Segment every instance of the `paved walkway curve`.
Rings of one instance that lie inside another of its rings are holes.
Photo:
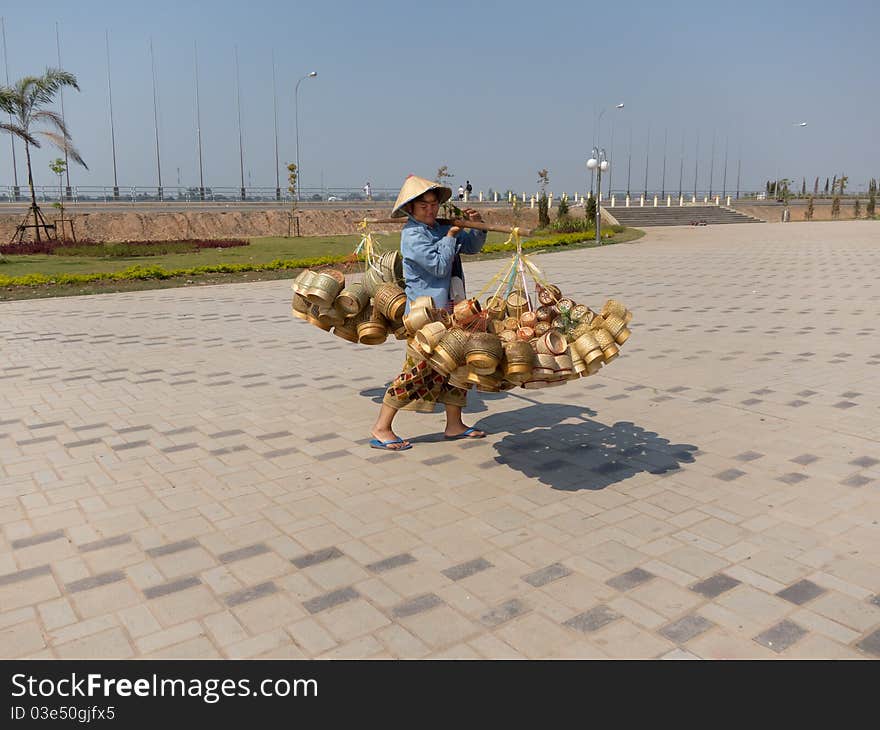
[[[415,447],[404,454],[381,454],[365,444],[384,387],[402,360],[401,342],[371,348],[351,345],[291,317],[289,282],[283,281],[5,303],[0,316],[0,657],[463,657],[878,658],[880,641],[880,223],[854,222],[654,230],[638,243],[541,256],[540,264],[568,295],[596,307],[612,295],[634,310],[633,334],[618,361],[592,378],[558,388],[471,397],[470,420],[491,434],[475,442],[442,442],[442,417],[402,413],[397,425]],[[471,287],[488,279],[498,261],[467,264]]]

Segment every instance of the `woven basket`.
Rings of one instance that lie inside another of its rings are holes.
[[[605,364],[609,363],[619,355],[619,349],[613,337],[606,328],[594,330],[594,336],[596,340],[602,348],[603,358]]]
[[[500,339],[495,335],[488,333],[473,333],[469,339],[465,355],[467,365],[475,372],[482,375],[489,375],[497,369],[504,355],[504,351]]]
[[[404,290],[395,284],[391,283],[386,283],[379,286],[374,296],[374,305],[383,316],[392,321],[401,319],[406,307],[406,296]]]
[[[632,314],[621,302],[611,299],[610,299],[605,302],[601,311],[601,315],[614,315],[622,319],[625,324],[629,324],[632,319]]]
[[[321,272],[315,275],[311,281],[310,285],[304,293],[308,300],[314,304],[326,306],[330,306],[344,286],[344,275],[339,272],[331,270]],[[342,276],[343,280],[340,283],[338,276]]]
[[[490,319],[497,320],[503,320],[507,315],[507,309],[505,300],[502,297],[494,296],[487,299],[486,310]]]
[[[624,344],[629,337],[631,333],[623,319],[616,315],[612,314],[605,315],[605,327],[614,338],[618,345]]]
[[[440,322],[432,322],[424,326],[414,334],[415,347],[426,355],[430,354],[446,333],[446,327]]]
[[[388,334],[388,323],[386,318],[373,306],[369,319],[359,322],[357,326],[358,339],[361,344],[372,345],[380,344],[386,341]]]
[[[567,348],[567,343],[565,337],[555,329],[551,329],[543,335],[537,339],[535,346],[536,352],[540,354],[554,355],[554,356],[563,354]]]
[[[349,316],[353,316],[364,309],[369,305],[370,296],[362,282],[354,282],[343,289],[337,296],[335,302],[336,306]]]
[[[508,315],[511,317],[519,318],[528,308],[528,300],[525,293],[521,290],[515,290],[509,293],[506,300]]]

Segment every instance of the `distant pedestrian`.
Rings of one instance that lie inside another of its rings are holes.
[[[465,188],[461,185],[459,185],[458,190],[458,200],[462,201],[464,198],[465,192]]]
[[[371,184],[368,180],[364,186],[363,185],[363,190],[367,199],[368,200],[372,200],[372,193]]]
[[[470,200],[472,193],[473,189],[471,184],[468,179],[465,186],[466,196],[466,200]]]

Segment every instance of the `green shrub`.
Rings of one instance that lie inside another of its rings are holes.
[[[586,200],[585,207],[585,216],[586,220],[593,222],[595,221],[597,209],[597,201],[595,196],[591,196]]]
[[[566,197],[562,197],[560,200],[557,212],[557,222],[561,219],[567,218],[569,214],[569,208]]]
[[[549,202],[546,194],[542,193],[538,199],[538,217],[539,227],[546,227],[550,225],[549,210]]]

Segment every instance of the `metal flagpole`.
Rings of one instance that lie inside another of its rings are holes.
[[[709,196],[711,199],[713,186],[714,168],[714,157],[716,137],[716,132],[713,130],[712,144],[711,149],[710,168],[709,191]]]
[[[682,134],[680,157],[680,166],[679,187],[678,194],[680,200],[682,198],[683,188],[683,168],[685,149],[685,132],[683,129]]]
[[[736,195],[736,199],[739,200],[740,190],[740,182],[741,164],[742,142],[740,137],[739,146],[738,158],[737,167],[737,174]]]
[[[699,131],[698,129],[696,137],[695,167],[694,180],[694,197],[696,200],[697,192],[697,180],[698,172],[699,150]]]
[[[199,198],[204,199],[205,188],[204,185],[203,163],[201,134],[200,111],[199,75],[198,64],[197,43],[194,39],[195,80],[196,100],[197,143],[198,147],[199,171]]]
[[[105,30],[105,36],[107,60],[108,95],[112,154],[114,187],[113,192],[114,198],[118,198],[119,194],[117,172],[114,123],[113,118],[112,95],[110,59],[109,30]]]
[[[69,199],[71,196],[71,191],[69,175],[69,162],[67,149],[64,150],[65,167],[65,174],[66,182],[65,197]],[[59,69],[63,69],[61,57],[60,38],[59,24],[56,20],[56,43]],[[59,87],[59,94],[62,123],[65,123],[64,98],[63,91],[63,87]]]
[[[666,169],[667,147],[668,129],[664,129],[664,134],[663,163],[662,170],[661,197],[665,197],[665,181]]]
[[[628,154],[627,175],[627,191],[626,193],[627,197],[630,197],[630,176],[631,168],[632,146],[632,127],[630,124],[629,135],[629,150]]]
[[[154,118],[157,163],[158,183],[158,197],[160,201],[163,197],[160,156],[158,121],[158,107],[156,83],[156,76],[152,38],[150,38],[149,46],[150,50],[153,90]]]
[[[235,80],[236,103],[237,107],[238,123],[239,148],[240,152],[240,170],[241,200],[245,198],[244,170],[243,165],[243,147],[241,123],[240,90],[239,69],[237,45],[234,45]]]
[[[5,19],[0,16],[0,29],[2,29],[3,52],[6,82],[6,85],[9,86],[9,70],[7,52],[6,36],[5,31]],[[17,197],[19,186],[17,175],[17,170],[15,146],[15,139],[14,135],[10,135],[10,139],[12,147],[12,156],[15,197]],[[10,123],[13,123],[11,112],[9,116]]]
[[[646,159],[644,189],[644,195],[646,199],[648,196],[648,174],[649,158],[650,136],[650,126],[648,129],[646,141]]]
[[[280,187],[279,164],[278,135],[277,103],[276,82],[276,71],[274,53],[274,48],[271,53],[272,67],[272,79],[273,101],[274,137],[275,148],[276,176],[276,200],[280,200]]]
[[[728,152],[729,134],[725,139],[724,157],[723,174],[723,183],[722,198],[726,198],[726,183],[727,179],[728,157]]]

